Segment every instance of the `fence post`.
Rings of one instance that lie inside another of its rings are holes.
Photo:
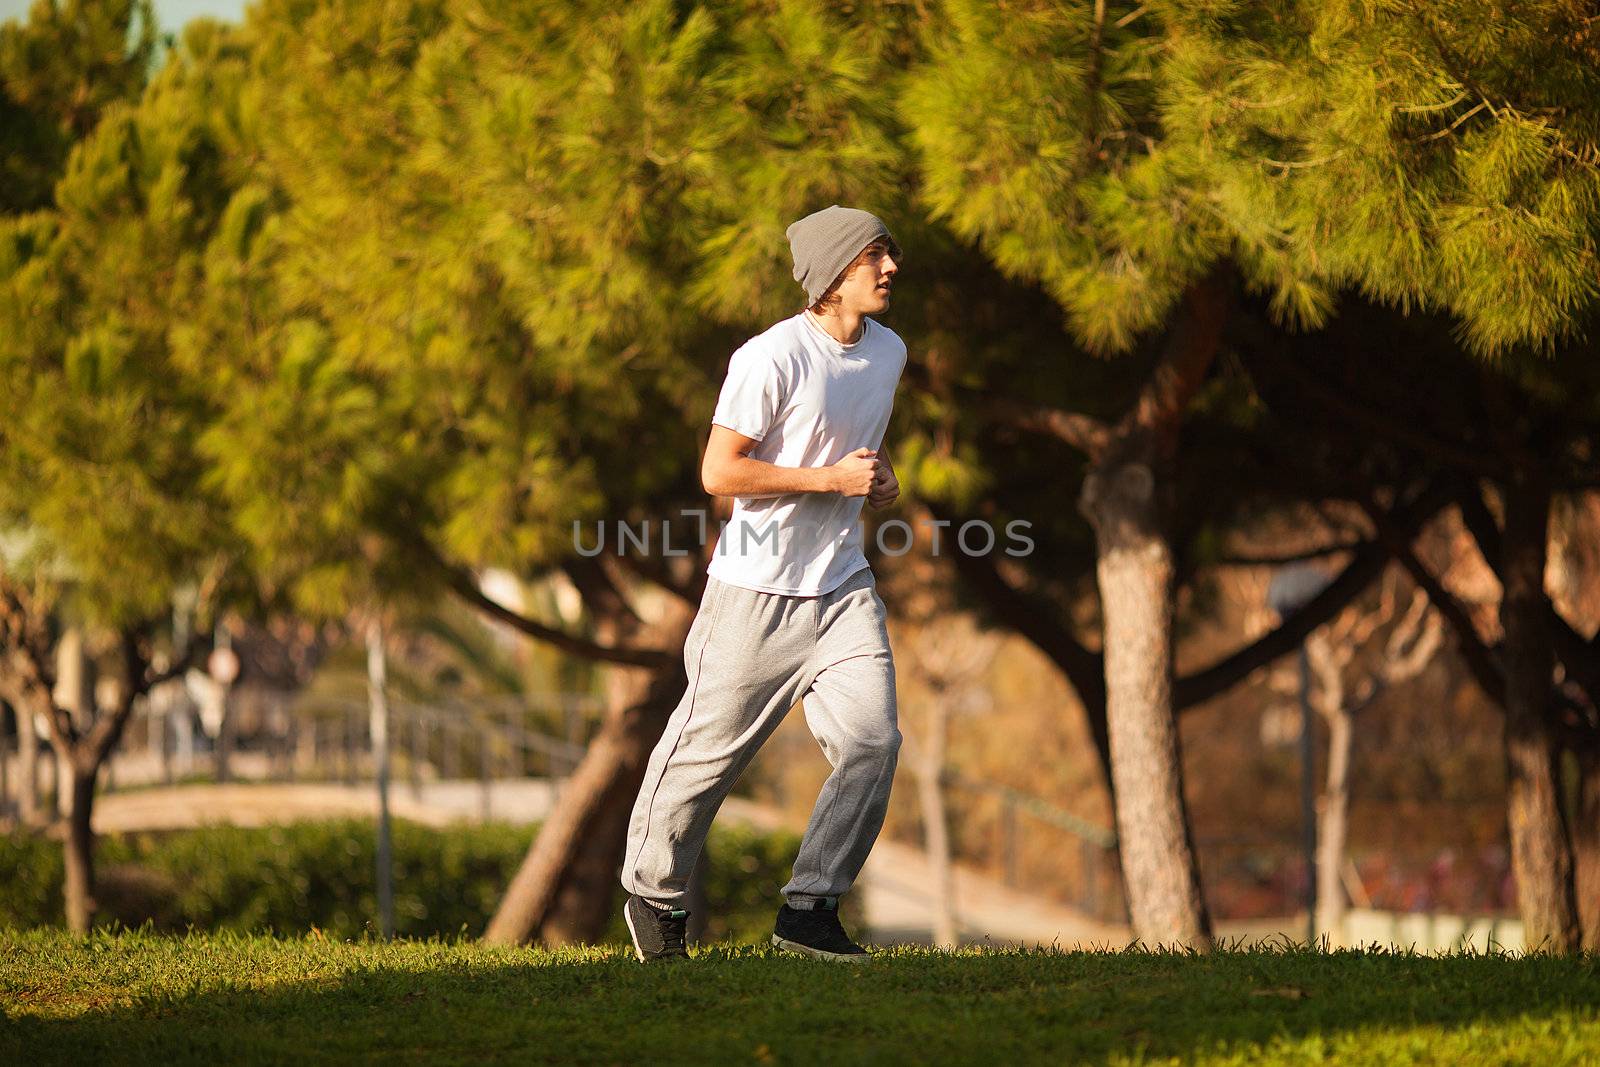
[[[1082,897],[1082,908],[1088,914],[1098,919],[1099,915],[1098,899],[1099,863],[1100,854],[1095,844],[1086,838],[1080,838],[1080,848],[1083,892]]]
[[[413,709],[408,722],[410,759],[409,776],[413,797],[420,800],[422,792],[422,763],[426,738],[426,721],[420,709]]]
[[[146,747],[147,753],[158,758],[158,768],[164,761],[165,710],[168,703],[166,690],[168,682],[151,690],[145,701],[145,719]]]
[[[183,693],[181,680],[175,679],[165,687],[163,710],[159,718],[158,750],[161,782],[170,786],[175,780],[173,756],[175,743],[174,710],[182,706],[179,702],[183,698],[178,694]]]
[[[175,732],[174,744],[175,752],[176,774],[180,776],[192,774],[195,760],[194,723],[194,710],[188,702],[186,689],[184,703],[179,707],[177,716],[174,720]]]
[[[5,725],[5,716],[3,710],[0,710],[0,824],[8,821],[11,809],[10,796],[9,755]],[[21,742],[21,732],[19,728],[18,737]]]
[[[292,733],[293,721],[288,709],[288,697],[273,696],[269,721],[271,725],[268,740],[270,755],[268,777],[275,781],[287,781],[292,779],[292,764],[293,754]]]
[[[302,741],[301,746],[305,754],[302,760],[305,775],[314,780],[318,777],[318,766],[320,758],[319,743],[321,718],[312,717],[306,727],[304,733],[296,739]]]
[[[278,752],[277,768],[274,772],[278,781],[292,781],[294,777],[294,761],[296,750],[295,721],[289,709],[287,699],[280,710],[275,742]]]
[[[481,821],[487,823],[491,818],[491,760],[490,735],[488,731],[481,731],[479,736],[480,746],[481,817]]]
[[[1017,835],[1016,807],[1014,798],[1008,794],[1002,794],[1002,856],[1005,885],[1015,888],[1018,883]]]
[[[358,779],[357,749],[359,744],[355,714],[351,709],[347,708],[344,713],[342,730],[343,744],[343,774],[346,784],[355,785]]]
[[[381,933],[384,938],[394,937],[393,872],[389,804],[389,710],[386,692],[386,661],[382,625],[376,617],[369,623],[367,636],[369,704],[369,725],[378,799],[378,830],[376,850],[378,903]]]
[[[459,727],[451,730],[452,723],[442,719],[440,723],[440,736],[444,776],[452,780],[460,778],[462,731]]]

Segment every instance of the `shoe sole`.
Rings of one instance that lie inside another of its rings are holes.
[[[624,908],[625,922],[630,934],[638,961],[642,963],[646,962],[646,958],[640,946],[637,932],[634,925],[631,902]]]
[[[775,933],[771,940],[773,945],[783,950],[806,956],[810,958],[840,963],[863,964],[871,960],[870,954],[846,954],[830,952],[808,946],[782,938]]]

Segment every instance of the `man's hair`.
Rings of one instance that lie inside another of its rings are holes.
[[[821,314],[840,303],[841,299],[837,292],[842,283],[860,266],[867,262],[869,255],[875,248],[882,247],[898,262],[902,254],[901,249],[892,237],[880,237],[867,245],[844,269],[808,309],[815,314]]]

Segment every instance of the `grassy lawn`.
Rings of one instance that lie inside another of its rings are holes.
[[[1212,955],[894,950],[861,968],[829,966],[749,947],[706,949],[693,961],[645,967],[617,946],[555,953],[439,942],[355,943],[234,936],[103,934],[80,941],[57,931],[0,932],[0,1064],[413,1062],[418,1063],[984,1063],[1210,1063],[1575,1064],[1600,1062],[1600,959],[1491,956],[1436,957],[1384,953],[1220,952]]]

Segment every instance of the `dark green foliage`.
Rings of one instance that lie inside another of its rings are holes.
[[[115,102],[136,100],[144,85],[155,53],[156,27],[150,0],[34,0],[27,18],[0,24],[0,214],[15,214],[48,207],[71,147],[89,134],[106,108]]]
[[[358,937],[371,930],[377,913],[373,829],[367,821],[337,820],[258,828],[217,827],[163,834],[107,835],[99,841],[101,921],[136,926],[148,919],[161,930],[266,931],[289,936],[315,928],[331,939]],[[394,824],[396,932],[403,937],[479,935],[528,848],[536,827],[494,824],[438,830],[400,820]],[[744,941],[767,938],[799,841],[797,835],[717,828],[708,844],[709,939]],[[30,927],[60,923],[61,849],[45,838],[10,835],[0,839],[0,927]],[[627,940],[619,916],[606,940]]]

